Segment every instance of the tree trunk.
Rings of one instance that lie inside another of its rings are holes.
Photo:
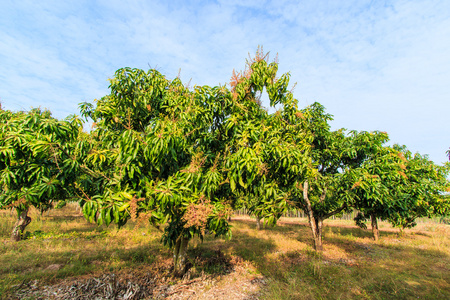
[[[373,237],[375,241],[378,241],[379,239],[379,232],[377,220],[376,216],[373,214],[371,214],[371,221]]]
[[[15,225],[12,233],[11,238],[14,241],[19,241],[22,239],[25,228],[29,225],[32,219],[28,216],[27,217],[28,209],[27,207],[25,210],[21,212]]]
[[[323,251],[322,236],[322,234],[323,220],[319,218],[320,219],[315,219],[316,225],[316,237],[314,243],[315,241],[315,250],[318,251]]]
[[[314,243],[314,247],[316,251],[323,251],[322,238],[322,231],[323,219],[314,216],[314,214],[312,210],[312,208],[308,195],[308,181],[305,181],[303,185],[303,194],[306,205],[305,210],[306,214],[307,214],[311,229],[313,237]]]
[[[261,220],[258,215],[257,217],[256,215],[256,226],[257,230],[261,230]]]
[[[323,220],[319,218],[314,217],[312,211],[310,212],[312,213],[308,213],[308,218],[310,225],[314,242],[314,249],[317,251],[323,251],[322,236],[322,232]]]
[[[176,243],[173,254],[173,261],[174,265],[173,276],[176,277],[181,277],[185,274],[186,270],[186,256],[189,239],[184,237],[179,237]]]

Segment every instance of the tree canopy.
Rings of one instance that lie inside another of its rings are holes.
[[[29,207],[33,206],[42,211],[49,209],[54,203],[74,197],[74,183],[80,171],[78,167],[74,167],[75,160],[73,151],[81,132],[81,121],[74,116],[68,117],[64,122],[53,118],[48,110],[34,109],[28,112],[16,112],[0,109],[0,181],[3,191],[0,195],[0,209],[13,208],[18,212],[18,221],[12,234],[13,240],[20,240],[23,230],[32,220],[27,214]]]
[[[174,275],[183,275],[188,242],[195,236],[202,238],[207,234],[231,237],[231,228],[228,219],[234,208],[243,205],[259,218],[273,225],[285,210],[293,207],[304,211],[308,217],[316,251],[321,251],[323,220],[356,208],[362,213],[360,221],[371,217],[373,228],[377,228],[376,218],[388,220],[396,226],[410,227],[418,217],[449,214],[449,202],[442,194],[449,187],[447,166],[437,166],[425,156],[411,154],[405,147],[387,146],[388,136],[385,132],[349,131],[345,129],[331,130],[332,117],[319,102],[301,109],[289,88],[290,73],[277,76],[278,62],[269,62],[268,55],[258,49],[256,56],[248,60],[244,72],[233,71],[230,86],[185,86],[178,77],[170,81],[157,70],[118,69],[110,81],[110,93],[92,103],[80,103],[81,115],[94,123],[89,133],[82,132],[81,122],[75,115],[63,121],[55,120],[48,111],[37,109],[26,112],[0,111],[0,184],[4,187],[0,199],[0,208],[16,208],[20,217],[13,236],[19,236],[29,222],[28,207],[34,206],[42,210],[50,208],[57,200],[79,199],[86,219],[99,224],[117,223],[121,227],[130,220],[149,223],[163,230],[163,243],[174,249]],[[262,106],[261,96],[267,92],[272,112]]]

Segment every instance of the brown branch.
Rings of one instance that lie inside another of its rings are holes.
[[[323,219],[326,219],[334,215],[339,213],[343,210],[347,208],[347,204],[345,202],[341,207],[327,214],[322,216]]]
[[[309,185],[308,184],[308,180],[305,180],[304,184],[303,185],[303,197],[306,203],[305,208],[308,211],[305,211],[309,214],[312,210],[311,204],[308,195],[308,189]]]
[[[327,189],[325,188],[322,193],[319,199],[321,203],[325,200],[326,194]]]
[[[86,194],[82,188],[76,185],[74,186],[83,193],[84,197],[87,197],[85,198],[89,201],[92,201],[92,199]]]

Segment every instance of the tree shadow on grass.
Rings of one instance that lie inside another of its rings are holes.
[[[402,243],[395,232],[383,232],[380,244],[368,240],[372,232],[354,228],[328,226],[324,228],[324,256],[318,255],[311,249],[313,244],[310,228],[302,224],[286,223],[256,231],[256,223],[252,220],[233,221],[236,229],[233,238],[229,241],[216,240],[211,237],[206,238],[204,243],[196,245],[192,243],[188,251],[189,259],[196,270],[192,277],[205,273],[213,277],[229,273],[238,265],[248,268],[248,272],[258,272],[272,279],[271,287],[282,291],[284,299],[319,298],[357,298],[364,294],[371,298],[408,298],[413,295],[426,296],[430,299],[449,298],[450,294],[450,279],[448,265],[449,258],[447,254],[434,248],[422,248]],[[89,236],[76,236],[75,238],[55,237],[55,244],[50,241],[23,241],[23,249],[7,255],[16,255],[17,262],[11,262],[11,267],[5,266],[0,268],[0,283],[11,276],[16,276],[7,284],[16,284],[26,280],[44,279],[48,281],[76,276],[89,275],[150,268],[166,276],[170,276],[171,252],[154,239],[146,245],[133,245],[113,244],[106,248],[100,245],[104,234],[93,234],[92,238],[99,242],[98,251],[83,249],[83,242],[88,242]],[[285,251],[275,240],[278,234],[311,246],[301,250]],[[327,251],[332,248],[341,250],[346,260],[327,258]],[[54,248],[62,240],[73,243],[76,248],[60,251]],[[59,270],[47,270],[48,266],[53,264],[62,265]],[[41,245],[40,250],[35,252],[29,250],[34,244]],[[157,269],[156,263],[163,262]],[[20,260],[29,262],[22,265]],[[248,267],[247,261],[255,268]],[[384,243],[383,238],[390,241]],[[87,233],[93,229],[86,229]]]
[[[325,251],[321,254],[313,251],[313,241],[310,228],[305,224],[285,223],[272,227],[267,227],[257,234],[255,221],[251,220],[236,220],[235,225],[238,230],[231,242],[219,245],[221,248],[252,263],[258,272],[271,279],[271,285],[267,287],[265,296],[269,298],[296,299],[322,298],[331,299],[359,299],[363,298],[386,299],[408,299],[417,297],[431,299],[450,299],[450,282],[449,255],[443,250],[446,245],[443,241],[440,249],[436,248],[435,241],[428,235],[418,236],[425,241],[423,247],[415,241],[410,243],[414,236],[399,236],[397,232],[390,230],[381,230],[380,242],[373,242],[371,231],[349,226],[324,226],[323,239]],[[310,246],[299,250],[287,251],[275,243],[277,233]],[[261,234],[267,233],[262,239]]]
[[[246,233],[245,230],[242,230],[235,234],[230,241],[220,241],[212,239],[196,245],[189,250],[188,249],[188,254],[193,262],[194,266],[198,267],[206,273],[214,275],[219,275],[231,272],[237,264],[241,264],[243,261],[256,262],[264,259],[266,254],[274,252],[276,249],[276,245],[273,239],[260,238]]]
[[[79,221],[80,223],[84,221],[84,222],[89,223],[84,217],[85,216],[73,215],[69,215],[65,216],[61,215],[53,215],[49,216],[45,216],[40,219],[44,221],[49,221],[57,223],[65,223],[75,221]]]
[[[324,226],[323,233],[324,253],[326,254],[328,248],[340,249],[342,253],[349,257],[358,257],[359,255],[373,251],[385,252],[385,258],[394,255],[389,251],[405,251],[405,255],[419,261],[421,256],[428,257],[434,257],[449,258],[445,252],[433,249],[425,249],[407,244],[402,242],[415,236],[413,235],[399,236],[398,232],[380,230],[380,241],[376,242],[372,240],[372,235],[371,231],[355,227]],[[233,243],[233,251],[244,259],[255,262],[257,262],[267,254],[277,250],[277,246],[272,239],[260,239],[240,232],[241,237],[237,237],[237,242]],[[310,227],[304,224],[286,223],[271,227],[266,227],[263,231],[280,233],[310,246],[306,253],[314,253],[313,248],[314,243],[312,237]],[[240,220],[236,222],[246,225],[250,229],[256,225],[250,220]],[[432,236],[424,234],[420,236],[429,238]],[[374,261],[371,255],[369,261]]]
[[[290,232],[299,227],[305,227],[309,228],[307,225],[294,223],[280,222],[279,222],[275,225],[271,226],[273,225],[264,224],[262,220],[261,222],[262,226],[260,231],[263,232],[266,230],[269,231],[273,231],[282,233],[286,233]],[[233,220],[231,223],[235,222],[239,224],[243,224],[245,225],[245,229],[253,230],[257,231],[256,226],[256,220],[240,219],[238,220]]]
[[[359,238],[373,238],[373,234],[372,233],[371,228],[364,229],[357,227],[351,227],[329,226],[324,226],[323,231],[325,236],[330,234],[331,233],[335,235],[338,235]],[[395,232],[391,230],[385,230],[379,229],[380,238],[387,237],[391,238],[392,237],[397,237],[399,232]]]
[[[282,295],[283,299],[305,299],[309,298],[346,299],[376,298],[383,299],[408,299],[417,297],[431,299],[450,299],[450,261],[448,252],[444,251],[446,245],[444,240],[440,246],[428,235],[420,236],[424,244],[410,243],[414,236],[399,237],[397,232],[389,231],[382,231],[380,242],[371,241],[371,231],[348,227],[328,226],[324,228],[324,251],[321,255],[312,250],[313,241],[309,227],[301,224],[284,224],[271,228],[265,228],[268,238],[262,242],[267,244],[253,255],[249,255],[244,251],[254,250],[248,244],[238,242],[232,252],[239,253],[247,258],[262,274],[271,278],[271,284],[267,291],[266,298],[276,298]],[[311,246],[299,251],[283,252],[283,249],[278,249],[270,238],[271,232],[281,233]],[[254,228],[254,221],[237,221],[249,228]],[[281,251],[272,257],[266,255],[277,250]]]
[[[48,251],[40,249],[34,252],[31,250],[21,250],[22,254],[21,260],[15,261],[10,261],[9,264],[4,264],[0,270],[0,274],[16,273],[28,270],[35,270],[40,271],[45,270],[48,266],[56,264],[62,267],[57,269],[59,274],[62,269],[65,274],[73,276],[77,275],[81,275],[85,273],[82,269],[90,270],[89,265],[99,269],[101,265],[107,269],[111,266],[123,266],[137,264],[150,264],[154,262],[157,256],[162,254],[159,245],[142,245],[131,247],[118,246],[107,250],[101,249],[94,251],[84,250],[83,248],[59,251],[51,249],[51,242],[46,242],[49,247]],[[82,243],[83,238],[78,238],[75,242]],[[72,268],[82,272],[70,272]]]
[[[12,262],[8,265],[4,264],[0,267],[0,298],[9,296],[13,299],[29,298],[34,299],[33,292],[41,290],[45,292],[49,288],[58,293],[65,294],[69,291],[77,291],[86,280],[91,280],[95,283],[101,283],[105,276],[113,278],[113,290],[126,289],[122,292],[129,292],[130,284],[142,286],[138,283],[143,279],[152,285],[152,289],[165,282],[164,278],[170,276],[170,254],[165,251],[161,251],[162,247],[158,244],[131,246],[125,247],[120,245],[106,250],[90,251],[81,249],[74,249],[56,251],[50,247],[46,251],[42,250],[35,253],[22,253],[21,258],[29,261],[25,264]],[[45,293],[35,298],[40,299],[47,299]],[[103,295],[100,299],[114,299]],[[117,286],[119,282],[123,283],[121,287]],[[107,280],[106,286],[112,282]],[[88,290],[80,292],[87,294]],[[85,296],[78,299],[87,299]],[[78,242],[83,243],[82,238]]]

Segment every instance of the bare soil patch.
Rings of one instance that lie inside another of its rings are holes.
[[[112,273],[108,273],[97,276],[83,276],[75,278],[68,278],[51,285],[41,283],[37,280],[26,282],[14,287],[16,291],[7,299],[74,299],[78,300],[105,299],[129,300],[140,299],[237,299],[247,300],[257,299],[261,286],[266,284],[266,280],[263,276],[251,274],[247,271],[253,267],[238,257],[226,257],[219,251],[216,255],[202,261],[202,257],[196,257],[196,265],[211,265],[222,267],[221,275],[202,272],[199,276],[192,278],[193,274],[190,269],[182,279],[171,277],[171,263],[170,259],[163,260],[148,267],[144,267],[138,270],[127,269]]]

